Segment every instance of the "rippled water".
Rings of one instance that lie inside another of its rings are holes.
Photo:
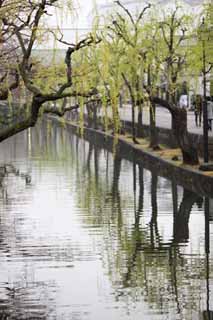
[[[144,169],[141,165],[131,163],[69,133],[64,128],[54,127],[50,122],[6,141],[0,145],[0,160],[1,165],[0,180],[0,319],[13,319],[106,320],[134,320],[143,319],[150,320],[207,319],[213,309],[212,291],[213,287],[212,222],[210,221],[209,243],[208,239],[208,229],[204,216],[204,200],[198,195],[186,190],[176,184]],[[210,198],[210,220],[212,220],[213,206]],[[208,254],[208,244],[210,244],[210,254]]]

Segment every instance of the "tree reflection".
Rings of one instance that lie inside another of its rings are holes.
[[[95,177],[95,181],[96,185],[98,185],[99,173],[99,161],[100,151],[99,153],[100,149],[95,145],[94,146],[94,161]]]
[[[139,163],[138,166],[139,172],[138,177],[139,175],[139,191],[138,204],[138,208],[137,213],[135,219],[135,225],[136,227],[139,226],[141,214],[142,214],[144,205],[144,169],[141,163]]]
[[[132,285],[132,272],[134,272],[134,269],[137,263],[137,259],[142,246],[142,240],[140,228],[140,222],[143,209],[144,201],[144,175],[143,171],[144,171],[143,167],[141,163],[140,162],[138,166],[139,172],[139,191],[138,208],[135,212],[135,219],[134,228],[132,229],[132,233],[131,238],[134,242],[133,241],[132,251],[131,255],[127,261],[127,272],[123,274],[123,288],[127,288]],[[136,165],[133,161],[133,190],[134,196],[135,198],[136,188]]]
[[[183,193],[183,197],[178,211],[177,213],[174,213],[173,228],[173,239],[174,243],[179,243],[183,242],[188,241],[189,237],[189,219],[191,211],[193,206],[196,202],[201,203],[202,203],[203,199],[196,194],[188,190],[184,189]]]
[[[150,238],[151,246],[154,250],[155,246],[155,239],[158,243],[159,246],[160,244],[160,235],[159,235],[157,219],[158,213],[157,194],[157,189],[158,177],[156,171],[152,171],[151,176],[151,202],[152,214],[150,224]]]
[[[213,320],[213,310],[210,310],[210,292],[211,294],[210,285],[210,229],[209,225],[210,219],[210,202],[209,198],[205,198],[204,209],[205,207],[205,247],[206,259],[205,263],[206,267],[206,289],[207,293],[206,306],[206,310],[204,310],[203,315],[203,319],[206,320]]]
[[[31,177],[29,173],[26,173],[22,172],[18,169],[12,164],[4,164],[0,166],[0,189],[2,197],[2,199],[6,199],[8,198],[7,194],[8,195],[6,186],[4,183],[4,182],[8,177],[9,175],[13,175],[13,176],[18,178],[19,177],[24,180],[26,185],[30,185],[31,183]]]
[[[99,225],[103,230],[104,233],[106,256],[103,252],[104,258],[104,265],[108,267],[108,273],[113,285],[115,291],[116,299],[122,299],[126,294],[126,290],[128,290],[128,294],[134,301],[138,299],[138,295],[143,295],[144,299],[154,308],[163,312],[167,312],[168,308],[173,308],[175,313],[181,315],[182,318],[190,319],[189,315],[191,308],[196,310],[197,301],[193,291],[198,289],[198,282],[205,279],[205,270],[199,266],[203,264],[203,258],[193,260],[193,257],[188,258],[182,253],[181,246],[188,241],[189,235],[189,219],[192,208],[194,204],[202,205],[202,198],[194,193],[187,190],[183,190],[182,199],[178,206],[178,197],[181,195],[174,181],[171,187],[171,193],[173,196],[173,236],[170,242],[164,241],[163,237],[160,233],[158,223],[158,201],[157,201],[159,189],[157,172],[151,172],[151,213],[149,225],[144,225],[144,218],[143,214],[144,204],[144,170],[141,163],[132,162],[133,174],[132,201],[130,193],[125,199],[120,191],[122,172],[122,160],[117,153],[111,159],[109,159],[105,168],[106,172],[105,176],[110,177],[109,169],[111,166],[108,162],[112,161],[112,182],[111,193],[108,189],[108,186],[104,184],[104,180],[100,179],[97,186],[91,191],[95,197],[91,195],[86,197],[93,209],[90,213],[92,218],[95,212],[101,212],[101,216],[99,216]],[[124,215],[125,208],[126,204],[132,202],[132,217]],[[104,199],[102,209],[96,210],[94,200],[97,201],[97,197]],[[190,300],[187,305],[183,306],[184,292],[186,289],[191,291],[189,294]],[[97,215],[87,224],[93,221],[97,224]],[[190,274],[196,274],[196,279],[192,280]],[[195,283],[190,287],[190,280]],[[180,271],[184,268],[184,274]],[[85,202],[80,204],[85,206]],[[136,196],[138,200],[136,205]]]

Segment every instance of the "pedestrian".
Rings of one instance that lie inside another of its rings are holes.
[[[208,130],[210,130],[211,132],[212,128],[213,112],[213,103],[212,99],[213,101],[212,97],[207,97],[207,110],[208,126]]]
[[[196,126],[201,126],[202,118],[202,99],[201,95],[197,94],[195,98],[194,105],[195,122]]]
[[[187,109],[188,105],[188,100],[187,95],[183,95],[183,94],[180,96],[179,103],[180,108],[183,108]]]
[[[187,109],[188,107],[188,86],[186,81],[185,81],[181,84],[180,93],[179,104],[180,108],[184,108]]]

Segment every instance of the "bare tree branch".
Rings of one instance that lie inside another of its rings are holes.
[[[138,24],[143,17],[146,11],[150,8],[151,8],[151,4],[149,2],[146,7],[143,8],[137,19],[136,24],[137,26]]]
[[[133,18],[129,10],[124,6],[123,6],[119,0],[115,1],[116,5],[117,4],[125,11],[133,25],[135,24],[133,23],[135,23]]]

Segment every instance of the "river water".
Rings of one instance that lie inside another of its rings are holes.
[[[205,223],[204,207],[208,208],[203,198],[183,188],[168,180],[146,170],[141,165],[132,163],[76,136],[68,133],[64,127],[57,127],[48,122],[9,139],[0,145],[0,316],[2,320],[10,319],[107,320],[142,320],[186,320],[209,319],[213,308],[213,255],[212,200],[209,201],[210,224]]]

